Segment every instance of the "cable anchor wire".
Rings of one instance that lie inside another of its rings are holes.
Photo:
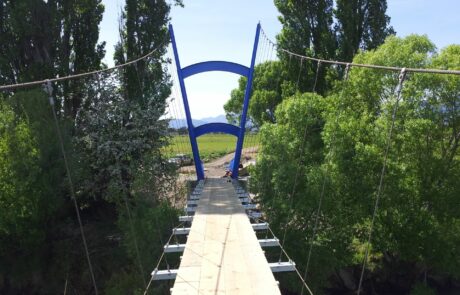
[[[49,102],[51,106],[54,106],[55,104],[53,96],[53,88],[50,81],[48,80],[47,79],[44,85],[43,83],[43,88],[44,90],[48,95]]]
[[[357,295],[360,295],[362,288],[363,281],[366,267],[369,255],[370,247],[372,239],[373,228],[378,211],[380,199],[382,194],[388,159],[388,155],[390,150],[396,118],[397,112],[402,91],[404,82],[406,78],[406,68],[402,68],[399,75],[398,80],[398,84],[395,89],[396,102],[393,108],[391,119],[391,123],[387,138],[384,155],[382,168],[379,182],[377,190],[377,194],[375,200],[374,208],[370,225],[365,253],[362,265],[361,273],[357,291]]]
[[[53,88],[50,80],[46,80],[46,81],[43,85],[44,90],[48,95],[49,102],[51,106],[53,117],[55,123],[56,131],[60,145],[61,152],[64,162],[69,188],[71,198],[74,206],[82,240],[90,273],[93,286],[96,295],[98,295],[98,290],[93,269],[88,247],[82,221],[80,214],[80,210],[77,203],[75,191],[70,168],[68,161],[63,139],[60,127],[58,121],[56,112],[55,103],[53,96]]]
[[[319,76],[319,72],[321,68],[321,60],[318,60],[317,65],[315,79],[314,83],[313,90],[312,92],[316,92],[316,89]]]
[[[348,80],[349,76],[349,72],[351,67],[351,64],[349,63],[347,63],[345,69],[344,75],[344,79],[345,81]]]
[[[402,86],[406,78],[407,71],[406,68],[402,68],[400,73],[399,76],[399,80],[398,85],[396,89],[396,92],[398,100],[399,100],[401,94],[402,88]]]

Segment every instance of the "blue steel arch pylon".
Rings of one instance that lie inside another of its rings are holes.
[[[186,117],[196,172],[198,180],[204,179],[204,171],[202,166],[196,138],[207,133],[221,132],[233,135],[237,137],[237,143],[232,170],[233,170],[232,178],[238,178],[238,167],[240,162],[245,133],[246,122],[254,71],[255,62],[261,26],[257,25],[255,38],[250,67],[235,63],[224,61],[209,61],[193,64],[184,68],[181,68],[177,47],[174,35],[173,27],[170,23],[169,31],[172,44],[177,71]],[[213,123],[205,124],[194,128],[190,111],[184,79],[190,76],[209,71],[221,71],[234,73],[247,77],[247,81],[242,112],[239,127],[225,123]]]

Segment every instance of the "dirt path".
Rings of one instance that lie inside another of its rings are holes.
[[[232,152],[220,158],[214,160],[210,162],[204,164],[205,173],[206,177],[220,177],[225,174],[225,170],[228,165],[233,158],[235,154]],[[242,150],[242,164],[245,165],[249,162],[254,161],[257,154],[258,148],[256,147],[252,147],[250,148],[246,148]],[[195,166],[185,166],[180,168],[180,173],[191,174],[195,174]]]

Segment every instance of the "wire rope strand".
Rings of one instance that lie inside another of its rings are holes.
[[[184,118],[180,120],[186,120],[186,117],[185,112],[183,108],[183,104],[181,104],[177,98],[180,96],[183,97],[183,94],[181,90],[177,85],[179,84],[178,76],[176,71],[172,70],[175,74],[173,75],[174,81],[173,85],[176,93],[176,99],[174,99],[175,106],[177,110],[178,116],[178,118]],[[183,135],[185,136],[179,134],[178,140],[179,139],[182,145],[184,155],[185,154],[190,154],[191,152],[191,147],[189,150],[190,142],[189,140],[187,143],[187,135]],[[186,133],[188,134],[189,132],[188,127],[188,123],[185,124]],[[171,60],[174,60],[174,64],[176,62],[173,58],[171,52],[169,52],[171,56]]]
[[[245,150],[245,155],[250,158],[252,153],[252,148],[254,144],[254,139],[251,132],[253,128],[252,129],[253,126],[250,127],[252,128],[248,128],[249,130],[248,136],[245,136],[245,142],[243,146],[243,150]],[[267,39],[259,39],[259,43],[262,42],[261,50],[257,52],[261,54],[257,54],[259,62],[258,64],[264,64],[266,61],[266,54],[269,49],[268,50],[266,46],[270,44],[265,40]],[[253,125],[254,124],[253,120],[251,120],[251,124]],[[257,73],[254,73],[254,78],[256,74]]]
[[[137,241],[137,236],[134,231],[132,219],[131,214],[128,203],[126,199],[126,188],[123,184],[122,178],[121,175],[121,171],[119,161],[117,161],[117,166],[119,167],[120,171],[119,178],[120,176],[120,183],[122,186],[123,193],[123,197],[127,213],[129,220],[129,224],[132,237],[133,236],[134,240],[136,256],[137,261],[139,268],[140,273],[145,287],[146,283],[144,275],[144,272],[140,257],[140,254]],[[100,75],[103,73],[96,73],[95,76],[97,83],[97,88],[100,96],[102,92],[101,87]]]
[[[295,270],[295,271],[297,275],[301,281],[306,290],[308,291],[310,295],[313,295],[313,293],[311,289],[301,275],[296,266],[294,266]],[[284,246],[280,245],[281,250],[284,255],[285,253],[286,258],[290,261],[293,261],[285,249]],[[267,229],[272,235],[272,236],[276,236],[275,235],[273,231],[269,225],[268,224]],[[259,222],[263,221],[263,220],[259,218],[255,218],[256,221]]]
[[[153,272],[152,273],[151,278],[146,286],[143,294],[146,295],[150,287],[156,273],[157,272],[163,258],[167,259],[163,248],[163,250],[162,253],[159,258],[157,262]],[[170,235],[168,239],[167,243],[168,245],[172,238],[172,237],[174,234],[174,230],[182,226],[183,226],[184,222],[181,222],[178,226],[174,227],[173,230],[172,234]]]
[[[300,59],[301,63],[300,61],[300,66],[297,79],[296,84],[297,91],[298,91],[300,79],[301,76],[303,63],[304,59],[301,57]]]
[[[62,77],[51,78],[43,80],[38,80],[30,82],[20,83],[0,86],[0,91],[11,90],[20,88],[36,86],[45,84],[49,82],[58,82],[80,78],[90,76],[96,74],[112,71],[116,69],[122,68],[135,63],[139,61],[147,58],[155,53],[160,50],[165,43],[168,42],[169,38],[168,34],[166,34],[164,40],[160,43],[158,47],[153,49],[153,50],[146,54],[133,60],[108,68],[100,70],[91,71],[78,74],[70,75]]]
[[[141,94],[142,98],[145,99],[145,95],[144,88],[141,81],[139,71],[139,69],[136,62],[134,65],[136,72],[137,80]],[[140,257],[139,250],[137,246],[137,241],[136,243],[137,238],[135,235],[134,237],[136,244],[136,249],[138,257],[140,267],[142,271],[142,274],[143,274],[144,273]],[[174,223],[171,211],[167,210],[169,211],[169,220],[172,228],[174,227]],[[144,285],[145,287],[146,283],[144,276],[142,275],[142,279],[144,280]],[[176,234],[174,236],[176,240],[176,243],[178,243]],[[126,205],[129,211],[129,209],[128,204],[126,202]],[[134,230],[133,233],[134,235]]]
[[[345,66],[348,64],[353,67],[369,68],[373,69],[388,70],[397,72],[401,72],[404,69],[407,74],[409,72],[418,73],[447,74],[454,75],[460,75],[460,70],[451,70],[435,69],[413,68],[404,67],[386,66],[370,64],[363,64],[348,62],[316,58],[303,55],[297,54],[285,49],[280,47],[277,43],[274,42],[269,39],[269,42],[279,50],[287,54],[312,61],[316,61],[316,62],[320,61],[327,64],[333,64]],[[266,36],[262,27],[261,32]]]
[[[120,164],[120,159],[117,159],[117,164],[119,171],[119,173],[118,173],[121,186],[122,186],[122,195],[126,211],[127,212],[129,225],[135,248],[136,256],[136,258],[141,276],[144,284],[145,287],[146,285],[146,281],[144,275],[144,269],[141,260],[140,252],[137,239],[137,235],[135,232],[132,216],[127,197],[128,191],[126,186],[124,183],[122,175],[122,168]]]
[[[173,93],[174,97],[171,97],[171,98],[168,104],[168,109],[169,109],[172,116],[173,124],[172,122],[173,128],[175,125],[175,129],[177,133],[177,137],[173,139],[173,144],[176,148],[176,154],[180,153],[184,151],[183,144],[180,138],[180,131],[179,118],[177,114],[177,111],[174,100],[176,95],[174,88],[173,89]]]
[[[290,206],[289,207],[289,213],[287,217],[289,217],[292,213],[292,209],[295,192],[296,192],[297,184],[301,168],[301,158],[304,151],[306,138],[308,132],[308,126],[306,125],[304,129],[302,142],[301,143],[299,150],[299,152],[297,164],[297,170],[295,175],[293,187],[289,199]],[[282,240],[282,246],[283,248],[285,243],[287,232],[287,227],[288,229],[287,223],[289,222],[286,222],[286,223]],[[282,257],[282,252],[280,252],[279,259],[280,262]],[[317,71],[316,76],[318,76],[318,72]],[[300,75],[300,70],[299,72],[299,77]]]
[[[321,69],[321,61],[318,61],[317,64],[316,73],[313,87],[312,92],[317,92],[316,89],[319,76],[319,73]]]
[[[180,134],[180,130],[181,126],[180,125],[179,120],[181,120],[180,115],[180,111],[178,111],[178,104],[177,100],[179,97],[179,93],[177,87],[176,72],[172,69],[173,65],[172,64],[173,60],[174,60],[170,51],[168,51],[169,60],[172,61],[168,65],[168,70],[171,76],[172,80],[172,92],[173,96],[171,97],[169,106],[173,113],[172,112],[176,126],[177,136],[174,141],[174,145],[176,145],[179,153],[186,153],[186,146],[184,142],[183,136]]]
[[[168,112],[172,117],[168,123],[168,125],[171,124],[172,128],[176,130],[176,132],[178,132],[177,121],[174,116],[172,112],[170,104],[172,103],[170,99],[167,105]],[[170,133],[171,139],[172,137],[170,144],[170,150],[171,154],[179,153],[180,149],[179,151],[180,147],[178,143],[176,146],[176,142],[174,138],[174,132],[172,132],[172,136]],[[172,124],[170,123],[171,121],[172,119]],[[168,128],[169,130],[169,125]]]
[[[328,167],[326,164],[326,171],[324,172],[323,179],[318,207],[316,213],[314,226],[307,256],[307,261],[303,277],[305,281],[306,280],[308,273],[313,247],[313,243],[316,236],[317,231],[319,222],[319,218],[321,211],[325,190],[326,181],[326,177],[329,173]],[[341,111],[342,99],[345,87],[344,85],[339,96],[339,106],[335,115],[335,126],[338,122],[338,118]],[[335,145],[336,135],[335,129],[334,128],[332,135],[331,145],[331,149],[334,149]],[[345,83],[348,82],[348,76],[350,68],[348,64],[345,69],[344,75],[344,79]],[[302,286],[301,295],[305,294],[304,293],[304,286]]]
[[[94,273],[90,256],[81,218],[79,209],[76,198],[74,186],[68,161],[66,151],[64,145],[62,134],[58,121],[56,111],[54,98],[52,93],[53,89],[50,81],[46,81],[44,85],[43,84],[45,91],[48,95],[52,111],[57,134],[60,145],[61,153],[63,157],[65,167],[67,175],[68,183],[71,196],[76,213],[77,218],[80,230],[80,232],[85,251],[87,261],[91,276],[93,287],[96,295],[98,295],[98,290]]]
[[[384,156],[384,159],[380,176],[376,199],[375,200],[374,209],[369,230],[366,248],[365,255],[362,266],[360,278],[358,286],[357,294],[359,295],[361,291],[362,284],[369,253],[372,236],[373,228],[378,210],[379,204],[380,199],[383,187],[384,179],[386,171],[388,156],[391,145],[392,138],[396,117],[399,104],[401,97],[403,85],[406,78],[406,70],[404,67],[400,72],[398,84],[395,91],[396,101],[393,110],[391,119],[391,123],[387,138]]]
[[[253,142],[252,131],[252,125],[250,128],[246,126],[247,136],[245,136],[245,141],[243,145],[243,150],[246,157],[246,158],[250,158],[251,156],[251,149],[254,143]],[[256,62],[256,65],[260,65],[266,62],[265,61],[264,57],[267,50],[267,46],[268,42],[264,39],[259,38],[259,44],[262,43],[262,44],[259,48],[261,49],[258,51],[257,58],[258,62]],[[252,119],[250,124],[254,124]],[[255,72],[254,75],[255,77]]]

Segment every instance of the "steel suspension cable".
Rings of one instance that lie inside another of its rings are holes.
[[[274,195],[271,201],[271,209],[275,208],[275,202],[276,202],[278,198],[279,192],[275,189],[274,191]],[[296,88],[295,92],[298,92],[298,83],[296,83]],[[300,76],[301,68],[302,64],[300,64],[299,70],[299,74]],[[282,254],[282,252],[280,252],[279,260],[281,260]],[[297,171],[298,171],[299,167],[299,164],[297,167]],[[289,65],[291,62],[291,58],[289,61]],[[297,180],[297,179],[295,179],[295,183]],[[296,178],[297,178],[297,173],[296,174]],[[268,38],[267,39],[268,41]],[[268,183],[267,184],[268,186]],[[284,242],[284,239],[283,240]]]
[[[52,111],[57,134],[60,145],[61,153],[62,154],[66,171],[71,199],[72,199],[76,214],[78,223],[87,261],[91,276],[92,283],[96,295],[98,295],[98,290],[94,273],[90,256],[85,234],[84,231],[79,209],[76,198],[75,191],[70,168],[68,161],[61,130],[58,122],[54,99],[53,94],[53,89],[50,81],[45,81],[47,82],[43,85],[45,90],[48,95]]]
[[[166,260],[166,254],[164,250],[164,248],[157,262],[153,272],[151,276],[151,278],[146,286],[143,294],[146,295],[153,281],[155,275],[158,271],[162,260],[163,260],[164,257],[169,269],[169,265]],[[174,230],[184,225],[182,221],[179,225],[174,228],[173,227],[172,233],[169,237],[167,241],[167,244],[169,244],[174,234]]]
[[[296,83],[296,85],[297,91],[299,88],[299,84],[302,71],[302,68],[304,59],[302,58],[300,58],[300,67]]]
[[[127,195],[128,191],[123,181],[121,167],[119,161],[118,162],[117,160],[120,172],[119,175],[119,179],[121,183],[123,192],[122,191],[125,208],[128,216],[129,225],[131,233],[133,237],[134,245],[135,247],[136,257],[139,269],[144,285],[145,287],[146,285],[146,281],[144,275],[144,271],[143,266],[141,260],[139,248],[138,246],[137,235],[135,232],[134,225],[132,220],[132,216],[131,212],[127,198]]]
[[[263,45],[262,49],[258,55],[259,57],[260,55],[259,61],[259,64],[264,64],[267,62],[270,50],[271,45],[267,40],[263,39]],[[253,156],[253,147],[255,143],[254,140],[255,140],[253,134],[251,133],[253,132],[249,132],[250,137],[248,136],[244,138],[246,139],[247,137],[246,148],[247,152],[245,153],[248,154],[250,158],[251,157]],[[254,122],[252,120],[251,123],[253,126]],[[256,74],[257,73],[254,73],[254,78]],[[261,42],[261,39],[259,39],[259,42]],[[251,131],[253,130],[252,125]]]
[[[186,153],[186,144],[183,137],[180,133],[180,129],[181,127],[180,122],[181,118],[180,117],[180,113],[178,103],[179,93],[177,87],[177,82],[175,72],[173,69],[172,63],[168,63],[168,71],[172,79],[172,92],[173,96],[170,101],[168,105],[173,112],[172,114],[174,118],[176,125],[177,136],[176,139],[173,139],[173,143],[175,146],[177,142],[177,148],[179,149],[179,153]],[[168,58],[171,62],[174,60],[170,51],[168,51]]]
[[[252,152],[252,155],[255,156],[256,150],[259,142],[260,132],[259,134],[260,129],[256,132],[258,133],[253,136]],[[269,45],[269,53],[267,54],[266,61],[271,61],[272,59],[273,52],[275,48],[272,46],[270,47]],[[264,38],[265,42],[271,45],[268,41],[269,41],[268,39]]]
[[[177,133],[177,137],[173,139],[173,146],[176,146],[177,153],[180,153],[185,152],[185,149],[182,141],[180,137],[180,126],[178,112],[176,108],[175,97],[171,97],[170,101],[168,105],[168,109],[170,110],[172,117],[173,123],[173,127],[175,124],[175,128]],[[175,91],[173,87],[173,93]],[[176,96],[176,94],[173,95]]]
[[[370,245],[372,237],[373,228],[375,221],[376,216],[378,211],[380,198],[382,193],[385,174],[386,172],[388,156],[391,145],[392,137],[398,109],[399,103],[401,99],[403,86],[406,76],[407,71],[404,67],[400,72],[398,84],[395,91],[396,101],[393,109],[390,128],[388,133],[384,155],[384,158],[378,187],[376,199],[375,200],[374,209],[369,230],[366,248],[365,255],[362,266],[360,278],[357,293],[359,295],[361,291],[362,284],[370,249]]]
[[[170,101],[168,105],[169,109],[172,111],[171,114],[175,123],[176,127],[177,134],[180,135],[179,131],[180,127],[179,118],[180,120],[178,113],[176,106],[177,106],[177,101],[179,94],[178,96],[176,85],[176,79],[175,72],[173,68],[172,64],[174,60],[170,51],[169,49],[168,52],[168,61],[170,61],[167,66],[168,68],[168,72],[170,76],[172,85],[171,90],[171,96]],[[179,151],[183,150],[182,142],[178,136],[177,141],[177,147]]]
[[[119,160],[117,164],[118,164],[120,172],[119,177],[122,186],[123,194],[123,198],[128,218],[130,230],[133,237],[134,245],[135,247],[136,257],[138,265],[144,285],[145,286],[147,285],[144,274],[144,270],[141,259],[137,235],[135,231],[131,212],[127,198],[128,191],[124,183],[121,172],[122,172],[121,167]],[[143,99],[145,99],[144,90],[140,77],[138,67],[136,62],[132,65],[134,66],[138,84],[141,95]]]
[[[134,63],[137,79],[142,97],[145,98],[144,88],[141,82],[139,71],[137,64],[136,62],[135,65]],[[140,258],[139,250],[137,246],[137,238],[135,235],[136,249],[137,253],[139,261],[139,263],[143,274],[143,268],[141,263]],[[171,227],[172,228],[174,227],[174,223],[172,213],[173,212],[169,211],[169,216]],[[174,236],[176,240],[176,243],[178,243],[176,234]],[[143,277],[144,282],[144,286],[146,286],[145,278]],[[174,193],[174,204],[176,195]],[[129,211],[129,209],[127,203],[126,205]],[[131,221],[130,221],[131,223],[133,222]]]
[[[447,74],[454,75],[460,75],[460,70],[449,70],[435,69],[413,68],[406,68],[390,66],[386,66],[370,64],[363,64],[348,62],[332,60],[323,59],[311,57],[295,53],[280,47],[278,44],[270,40],[266,35],[263,29],[261,29],[262,35],[269,40],[269,42],[273,44],[277,49],[291,56],[295,56],[299,58],[303,58],[311,61],[320,62],[327,64],[332,64],[345,66],[348,64],[353,67],[369,68],[373,69],[388,70],[397,72],[401,72],[404,69],[407,74],[409,72],[418,73]]]
[[[172,103],[170,98],[169,102],[167,102],[167,106],[168,114],[169,114],[173,117],[170,119],[169,120],[168,124],[168,128],[169,130],[169,125],[172,120],[172,129],[178,130],[177,119],[176,121],[172,112],[170,104]],[[180,146],[175,144],[174,133],[171,135],[170,135],[172,139],[170,143],[170,151],[173,155],[174,153],[176,154],[180,153]]]
[[[187,131],[186,135],[183,136],[179,134],[179,139],[181,142],[184,150],[183,153],[186,154],[190,154],[191,152],[190,141],[187,140],[187,135],[189,132],[189,127],[187,121],[184,127],[185,127],[186,131]],[[178,99],[175,99],[174,102],[177,109],[178,114],[178,118],[184,118],[181,120],[186,120],[186,117],[184,107],[182,103],[180,103]],[[174,81],[173,85],[175,90],[177,94],[176,96],[179,97],[179,93],[182,98],[182,91],[178,85],[179,83],[178,77],[176,72],[173,70],[175,74],[174,76],[173,74]],[[174,64],[176,62],[175,61],[172,56],[172,53],[170,52],[171,56],[171,60],[174,60]],[[174,66],[175,69],[175,64]]]
[[[168,72],[172,80],[172,84],[170,97],[168,102],[167,103],[168,114],[172,116],[171,120],[172,120],[173,123],[171,124],[172,128],[176,130],[177,134],[177,138],[174,138],[174,133],[173,135],[171,145],[171,149],[172,153],[174,153],[174,149],[176,149],[176,154],[180,153],[181,151],[181,142],[179,136],[179,119],[177,115],[176,109],[174,107],[173,100],[177,98],[177,93],[176,93],[174,77],[173,73],[171,69],[171,64],[169,61],[167,65],[168,71]],[[172,60],[168,50],[168,60],[172,62]],[[169,121],[168,123],[168,129],[169,127]]]
[[[0,91],[4,91],[16,89],[21,88],[29,87],[46,84],[49,82],[58,82],[75,79],[81,78],[101,73],[112,71],[116,69],[123,68],[129,65],[136,63],[141,60],[145,59],[151,56],[161,49],[163,45],[167,43],[170,35],[166,34],[164,39],[160,42],[159,46],[148,53],[140,57],[130,61],[104,69],[91,71],[78,74],[70,75],[62,77],[51,78],[43,80],[38,80],[30,82],[12,84],[8,85],[4,85],[0,86]]]
[[[305,143],[308,129],[308,125],[306,125],[304,129],[302,142],[301,143],[299,150],[299,152],[297,164],[297,170],[295,175],[293,187],[289,198],[290,205],[289,208],[289,213],[287,217],[288,217],[292,214],[292,210],[294,197],[296,191],[298,179],[300,174],[301,166],[301,158],[304,151]],[[282,246],[283,248],[285,243],[287,232],[288,225],[287,227],[288,222],[286,222],[282,242]],[[280,262],[282,257],[282,252],[280,252],[279,259]],[[299,72],[300,74],[301,69],[300,67]],[[302,61],[300,65],[302,66]],[[318,72],[315,74],[318,75]],[[312,90],[315,91],[315,89]]]
[[[251,154],[252,138],[250,130],[253,128],[249,128],[246,124],[246,127],[242,151],[242,159],[249,158]],[[255,67],[263,63],[263,57],[265,49],[266,43],[265,41],[261,44],[259,43],[263,42],[259,38],[258,42],[259,42],[258,46],[259,50],[258,50],[256,58]],[[251,119],[251,116],[249,115],[247,120]],[[255,77],[255,72],[254,75]],[[252,119],[251,122],[252,124]]]
[[[248,131],[246,136],[245,137],[243,147],[244,154],[246,155],[246,158],[250,158],[252,159],[254,151],[255,139],[255,137],[253,133],[254,122],[255,121],[251,120],[251,125],[253,125],[249,128],[247,127]],[[270,42],[269,44],[266,39],[261,39],[259,38],[259,46],[260,50],[258,52],[256,59],[256,66],[264,64],[267,60],[269,50],[270,46]],[[263,45],[260,45],[261,41]],[[254,76],[256,75],[254,72]]]
[[[321,69],[321,61],[318,61],[317,64],[317,66],[315,78],[313,88],[313,92],[316,92],[316,89],[319,76],[319,73]]]
[[[316,213],[315,220],[307,256],[307,261],[303,278],[306,280],[308,273],[314,242],[317,232],[319,222],[319,218],[321,211],[323,201],[325,192],[326,181],[327,179],[326,177],[329,173],[328,165],[326,165],[326,169],[323,175],[323,181],[321,187],[321,191],[318,206]],[[337,129],[338,119],[341,111],[342,99],[343,95],[346,85],[344,85],[339,96],[339,106],[335,115],[335,125]],[[345,69],[344,78],[345,83],[347,83],[350,69],[350,65],[347,65]],[[331,149],[335,148],[336,133],[334,128],[332,135],[331,145]],[[302,295],[304,294],[304,288],[302,285],[301,294]]]
[[[310,295],[313,295],[313,293],[311,289],[306,282],[307,281],[303,278],[298,269],[294,264],[294,268],[297,275],[301,281],[303,285],[304,288],[308,291]],[[281,244],[280,247],[282,252],[286,257],[289,261],[293,261],[285,249]],[[267,225],[267,231],[270,232],[273,237],[275,237],[275,235],[273,231],[269,225]],[[253,218],[258,222],[263,222],[265,221],[259,218]]]

